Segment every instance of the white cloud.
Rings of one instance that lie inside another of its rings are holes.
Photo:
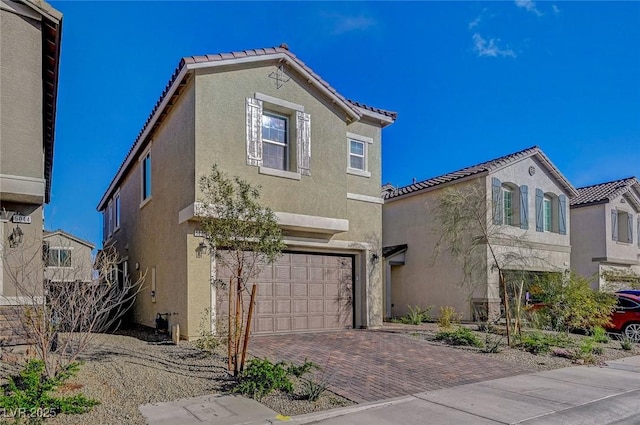
[[[537,16],[541,16],[544,14],[537,9],[536,4],[533,0],[515,0],[515,3],[517,7],[523,8],[529,12],[536,14]]]
[[[501,40],[491,38],[487,40],[477,33],[475,33],[472,38],[474,43],[474,50],[478,55],[480,57],[486,56],[489,57],[511,57],[515,58],[516,56],[515,52],[510,49],[502,49],[496,44]]]
[[[326,17],[331,20],[332,28],[331,32],[335,35],[338,35],[354,31],[363,31],[368,29],[377,25],[377,21],[370,17],[361,14],[356,16],[348,16],[337,14],[327,14]]]
[[[559,14],[560,13],[560,9],[554,4],[552,4],[552,9],[555,14]]]
[[[481,16],[479,16],[476,18],[468,24],[468,29],[472,29],[476,27],[477,27],[481,20]]]

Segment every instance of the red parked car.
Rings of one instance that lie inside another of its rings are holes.
[[[611,316],[611,323],[608,327],[608,330],[612,331],[621,332],[626,336],[635,341],[640,342],[640,295],[636,295],[625,293],[617,293],[615,294],[618,299],[618,303],[614,311]]]

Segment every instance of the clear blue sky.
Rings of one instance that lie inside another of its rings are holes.
[[[575,187],[640,174],[640,2],[536,2],[520,0],[497,2],[353,2],[260,3],[182,2],[51,2],[64,16],[52,198],[45,211],[47,229],[61,228],[101,245],[101,219],[95,208],[182,56],[275,46],[285,41],[296,55],[346,97],[399,113],[397,122],[383,131],[383,181],[401,185],[430,177],[538,144]]]

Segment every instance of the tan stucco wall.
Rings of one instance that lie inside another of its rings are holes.
[[[9,248],[8,238],[17,224],[9,221],[1,220],[2,232],[2,240],[0,240],[0,253],[2,257],[2,265],[0,285],[0,304],[7,303],[5,297],[12,297],[24,295],[17,293],[15,285],[16,278],[25,284],[41,284],[43,276],[42,244],[43,211],[41,205],[15,204],[0,202],[0,210],[3,206],[9,211],[19,212],[23,215],[31,217],[31,224],[19,224],[20,228],[23,232],[23,243],[14,248]]]
[[[0,10],[0,123],[0,174],[20,176],[42,179],[44,167],[42,115],[42,48],[41,23],[36,20],[18,15],[5,10]]]
[[[572,247],[571,256],[571,269],[579,275],[591,278],[593,277],[592,286],[596,290],[599,286],[599,263],[592,260],[595,258],[602,258],[606,257],[607,235],[607,230],[607,217],[605,204],[596,205],[574,208],[571,209],[571,223],[572,221],[571,242]]]
[[[43,242],[49,242],[49,249],[62,248],[71,250],[71,267],[67,268],[49,267],[45,268],[45,278],[57,281],[74,281],[79,280],[87,282],[92,280],[92,271],[93,267],[92,254],[92,249],[88,246],[66,236],[61,234],[52,234],[43,237]]]
[[[133,318],[136,322],[150,326],[155,326],[156,313],[179,313],[168,318],[171,325],[178,323],[182,332],[187,330],[188,319],[186,282],[187,278],[187,224],[178,225],[178,212],[185,206],[194,202],[194,101],[195,97],[194,84],[190,83],[154,136],[149,148],[151,153],[152,191],[151,199],[141,207],[141,162],[135,161],[132,169],[120,185],[121,213],[121,226],[105,244],[115,243],[122,257],[127,259],[129,272],[133,280],[146,273],[143,291],[137,297]],[[156,303],[151,300],[152,272],[154,267],[156,276]],[[139,271],[134,267],[139,263]]]

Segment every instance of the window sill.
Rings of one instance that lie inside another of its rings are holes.
[[[369,178],[371,177],[371,173],[367,171],[359,170],[357,169],[347,168],[347,173],[353,175]]]
[[[139,206],[140,210],[142,208],[151,201],[152,197],[153,196],[149,196],[149,197],[142,201]]]
[[[272,176],[295,180],[301,180],[301,174],[296,172],[292,172],[288,171],[269,168],[260,166],[258,170],[259,174],[269,175]]]

